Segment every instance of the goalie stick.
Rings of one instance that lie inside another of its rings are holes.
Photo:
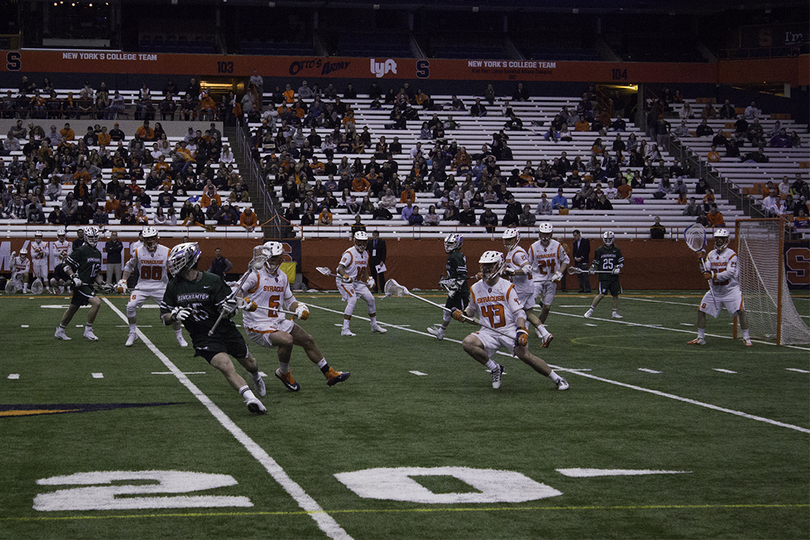
[[[387,296],[396,296],[401,297],[405,295],[415,298],[448,312],[452,314],[453,310],[418,295],[413,294],[405,287],[392,279],[389,279],[386,283],[384,289]],[[463,321],[468,323],[477,324],[503,336],[514,340],[516,337],[494,328],[483,325],[480,320],[468,316],[462,312]]]
[[[706,273],[707,271],[705,256],[705,248],[707,244],[707,232],[704,226],[699,223],[695,223],[686,228],[683,233],[684,239],[688,247],[693,251],[697,253],[703,252],[704,254],[699,260],[700,269],[702,273]],[[714,298],[712,280],[708,278],[707,282],[713,299]]]

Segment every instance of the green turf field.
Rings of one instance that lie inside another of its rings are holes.
[[[80,337],[87,310],[80,310],[67,332],[72,342],[52,338],[67,300],[61,297],[0,297],[3,354],[0,361],[0,456],[4,477],[0,485],[0,538],[75,538],[353,538],[357,539],[718,538],[794,539],[810,537],[810,348],[786,348],[758,342],[751,349],[732,339],[729,315],[708,322],[706,347],[685,345],[693,337],[699,293],[632,292],[621,296],[622,321],[610,320],[610,299],[604,300],[590,320],[582,318],[591,296],[558,293],[548,324],[555,337],[549,349],[540,349],[534,334],[529,346],[571,383],[565,393],[516,359],[500,356],[506,370],[501,388],[493,391],[489,374],[461,350],[459,341],[474,328],[454,322],[441,343],[424,330],[441,319],[441,311],[411,298],[377,299],[379,321],[391,325],[386,335],[371,334],[368,323],[354,317],[355,338],[339,337],[343,305],[335,294],[298,295],[313,306],[310,319],[300,324],[314,336],[333,368],[352,372],[351,379],[332,388],[299,349],[290,366],[302,390],[289,393],[274,376],[276,352],[252,347],[266,379],[268,416],[252,416],[218,372],[177,344],[172,331],[159,323],[157,308],[144,308],[138,316],[144,338],[127,349],[123,297],[107,297],[94,327],[98,343]],[[800,311],[810,322],[810,299],[796,299]],[[439,292],[427,293],[431,300],[442,302]],[[354,314],[366,315],[362,301]]]

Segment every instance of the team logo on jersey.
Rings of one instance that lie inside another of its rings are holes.
[[[165,406],[181,404],[181,402],[166,402],[164,403],[117,403],[95,404],[49,404],[45,405],[41,404],[0,405],[0,418],[31,416],[58,414],[91,412],[112,410],[116,409],[150,407]]]

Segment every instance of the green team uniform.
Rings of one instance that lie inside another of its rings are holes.
[[[232,291],[220,276],[199,270],[195,281],[188,281],[178,276],[169,281],[160,306],[161,315],[169,313],[176,307],[184,307],[193,311],[183,323],[190,335],[196,352],[195,356],[202,356],[209,362],[216,353],[225,352],[237,358],[247,358],[249,349],[234,322],[228,317],[223,317],[212,336],[207,335],[218,318],[223,303]]]
[[[466,258],[460,250],[453,250],[447,257],[446,266],[447,276],[456,282],[456,293],[448,296],[445,307],[449,309],[456,308],[462,310],[466,308],[469,303],[470,290],[467,282],[468,274]]]
[[[102,258],[100,251],[95,247],[85,243],[70,254],[67,258],[65,264],[71,267],[73,271],[82,281],[82,285],[78,288],[74,287],[74,291],[71,303],[79,306],[87,304],[90,298],[95,297],[95,290],[93,286],[99,273],[101,268]]]
[[[616,267],[623,266],[624,262],[624,258],[619,248],[614,245],[602,245],[596,249],[593,260],[592,266],[595,270],[605,272],[612,272]],[[599,273],[598,276],[600,293],[607,295],[617,296],[622,292],[619,282],[619,275],[610,273]]]

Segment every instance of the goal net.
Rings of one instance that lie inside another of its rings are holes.
[[[739,265],[739,280],[747,314],[750,334],[752,338],[775,340],[778,345],[801,344],[810,344],[810,328],[805,324],[793,303],[785,274],[784,249],[784,221],[780,219],[754,219],[750,220],[737,220],[736,227],[737,249]]]

